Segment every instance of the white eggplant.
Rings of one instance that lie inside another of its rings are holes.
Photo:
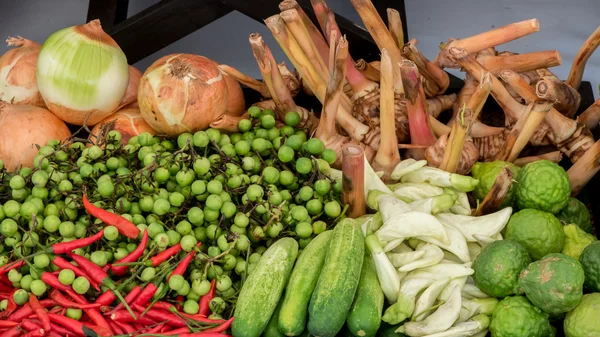
[[[413,211],[404,211],[407,204],[391,196],[380,196],[379,202],[380,210],[384,224],[377,232],[378,238],[382,241],[389,241],[400,238],[419,237],[431,237],[445,244],[450,244],[448,236],[443,226],[433,215],[421,212]]]
[[[455,322],[459,316],[460,312],[462,299],[461,296],[461,287],[458,285],[453,285],[451,293],[448,300],[437,309],[437,310],[422,321],[418,322],[407,322],[397,331],[404,333],[412,337],[419,337],[441,332],[448,330]]]
[[[383,251],[380,243],[375,235],[371,234],[366,237],[365,241],[368,249],[371,254],[374,261],[379,281],[384,294],[390,303],[394,303],[397,301],[400,288],[400,280],[396,271],[396,270]]]
[[[444,194],[444,189],[440,187],[427,183],[401,183],[393,185],[393,191],[396,196],[403,198],[410,199],[414,201],[433,197],[438,196]]]
[[[443,226],[445,232],[449,238],[450,244],[447,244],[436,239],[430,236],[429,237],[423,236],[418,238],[422,240],[436,245],[452,253],[462,261],[465,262],[471,261],[467,244],[465,237],[458,230],[452,226]]]
[[[390,175],[393,180],[401,180],[402,176],[408,173],[418,170],[423,167],[427,165],[427,160],[421,160],[417,161],[417,160],[410,158],[406,158],[408,159],[403,160],[399,163],[395,167]]]
[[[430,310],[433,306],[435,304],[436,300],[442,291],[447,286],[450,281],[450,277],[438,280],[431,285],[421,294],[416,302],[414,312],[412,317],[414,321],[421,321],[430,315]]]
[[[405,265],[407,265],[422,258],[426,253],[423,249],[404,253],[392,253],[386,254],[394,267],[399,268]],[[406,271],[412,271],[410,270],[403,270]]]
[[[448,172],[434,167],[423,167],[417,170],[409,172],[401,177],[401,182],[427,182],[440,187],[452,187],[461,192],[470,192],[476,187],[479,182],[478,180],[471,177]]]
[[[436,215],[436,218],[444,224],[452,226],[459,230],[469,242],[478,242],[473,235],[480,235],[492,237],[501,232],[508,222],[512,213],[512,207],[508,207],[496,212],[482,216],[468,216],[449,213],[440,213]]]
[[[398,271],[407,272],[417,269],[434,265],[438,263],[443,259],[444,255],[443,251],[436,245],[425,243],[422,247],[418,248],[415,252],[424,252],[424,255],[417,259],[416,259],[409,263],[402,265]]]

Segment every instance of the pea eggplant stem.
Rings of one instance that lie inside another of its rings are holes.
[[[475,212],[474,216],[479,216],[494,213],[500,209],[511,187],[514,175],[512,171],[506,165],[500,172],[491,188]]]
[[[383,48],[381,58],[380,100],[380,143],[379,148],[373,162],[374,169],[378,171],[381,170],[384,172],[384,180],[389,180],[392,171],[400,161],[400,156],[397,145],[396,126],[395,113],[393,68],[399,66],[393,63],[386,49]],[[344,155],[351,156],[348,152],[344,151]],[[352,208],[350,213],[355,214]]]
[[[597,141],[588,149],[578,161],[572,165],[567,172],[571,187],[571,196],[576,197],[583,188],[600,170],[600,141]]]
[[[427,97],[434,97],[445,92],[448,87],[450,82],[449,75],[441,68],[436,64],[427,59],[418,49],[416,45],[417,43],[416,39],[412,39],[407,43],[405,45],[401,46],[402,56],[414,62],[418,68],[419,72],[425,79],[425,81],[423,81],[424,91]]]
[[[569,118],[573,118],[579,107],[581,100],[580,94],[574,89],[566,84],[555,76],[544,76],[536,83],[536,93],[539,98],[552,102],[554,102],[554,108]]]
[[[372,81],[380,81],[380,70],[372,66],[371,63],[366,62],[364,59],[360,59],[355,62],[355,66],[357,70],[361,72],[366,78]]]
[[[478,120],[479,115],[488,96],[491,89],[491,74],[486,73],[477,88],[468,101],[468,104],[464,106],[464,112],[454,119],[445,150],[439,168],[448,172],[455,173],[458,169],[460,160],[462,156],[465,143],[470,133],[473,123]]]
[[[582,79],[586,63],[590,57],[600,44],[600,25],[588,38],[584,43],[578,52],[573,62],[566,84],[578,91]]]
[[[404,37],[404,32],[400,14],[397,10],[392,8],[388,8],[387,10],[388,28],[391,34],[394,38],[398,47],[401,48],[405,44]]]
[[[519,22],[513,23],[465,38],[456,40],[452,39],[441,46],[441,50],[434,62],[443,68],[458,68],[459,66],[449,52],[453,48],[457,48],[464,49],[467,54],[473,54],[488,48],[497,46],[517,39],[539,31],[539,23],[537,19],[530,19]]]
[[[511,70],[517,73],[521,73],[525,72],[534,71],[538,69],[554,67],[562,64],[562,59],[559,52],[556,50],[546,50],[522,54],[500,55],[487,56],[478,58],[478,60],[484,68],[494,75],[498,75],[503,70]]]

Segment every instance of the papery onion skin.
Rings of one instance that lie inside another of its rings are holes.
[[[146,70],[140,81],[138,96],[138,102],[141,114],[146,120],[157,132],[171,136],[175,136],[185,132],[193,132],[208,128],[210,123],[224,114],[238,116],[243,113],[243,95],[239,84],[231,78],[224,76],[221,72],[216,62],[200,55],[186,54],[172,54],[163,57],[156,61]]]
[[[121,136],[121,141],[123,144],[127,144],[130,138],[145,132],[155,135],[156,131],[149,125],[141,115],[138,108],[124,108],[109,116],[94,126],[88,138],[92,142],[96,143],[96,137],[105,125],[114,121],[112,129],[120,132]]]
[[[45,146],[52,139],[63,141],[70,137],[71,133],[65,123],[52,113],[46,109],[29,105],[12,105],[0,101],[0,160],[3,160],[6,168],[10,171],[14,170],[19,166],[32,167],[35,156],[39,153],[35,145]]]
[[[13,38],[9,37],[6,41],[8,45],[18,47],[9,50],[0,57],[0,100],[12,104],[32,105],[42,107],[46,106],[42,97],[38,89],[36,75],[36,65],[41,46],[37,43],[21,37]]]
[[[90,127],[116,111],[124,97],[129,81],[129,71],[126,57],[115,41],[101,29],[99,20],[95,20],[83,25],[65,28],[54,33],[42,45],[37,64],[37,80],[39,89],[49,110],[66,122],[77,125],[81,125],[85,123]]]
[[[121,101],[119,105],[119,111],[123,107],[137,107],[137,99],[139,84],[142,74],[138,69],[130,65],[129,68],[129,80],[127,88],[124,96]]]

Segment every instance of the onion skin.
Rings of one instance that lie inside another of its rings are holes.
[[[96,142],[96,135],[98,135],[104,125],[114,121],[112,129],[120,132],[121,136],[121,141],[123,144],[127,144],[130,138],[145,132],[155,135],[156,131],[149,125],[141,115],[138,108],[124,108],[109,116],[94,126],[88,138],[91,142]]]
[[[37,43],[30,40],[19,37],[7,39],[8,45],[18,47],[8,50],[5,54],[0,57],[0,100],[15,105],[31,105],[45,108],[46,106],[37,86],[36,71],[36,65],[41,46]]]
[[[219,68],[217,63],[205,57],[191,54],[172,54],[161,58],[152,64],[146,71],[141,79],[138,94],[138,102],[141,114],[151,127],[161,134],[175,136],[185,132],[193,132],[208,128],[210,123],[214,121],[223,114],[238,116],[243,113],[243,95],[239,84],[231,78],[224,76]]]
[[[55,139],[62,142],[72,135],[65,123],[52,113],[46,109],[29,105],[13,105],[5,103],[0,103],[0,160],[3,160],[6,168],[10,171],[14,170],[19,166],[32,167],[35,156],[39,153],[35,145],[45,146],[51,140]]]
[[[99,20],[93,20],[87,24],[65,28],[54,33],[45,41],[41,48],[37,64],[37,84],[48,109],[64,121],[71,124],[92,126],[113,113],[118,109],[125,94],[129,83],[129,71],[126,57],[115,41],[102,30]]]
[[[125,95],[121,101],[119,107],[137,107],[137,96],[139,87],[139,83],[143,73],[136,68],[130,65],[129,68],[129,80]]]

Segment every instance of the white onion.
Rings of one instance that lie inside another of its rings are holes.
[[[79,125],[93,125],[116,111],[125,95],[129,80],[129,71],[126,57],[115,41],[101,29],[99,20],[95,20],[83,25],[65,28],[54,33],[45,41],[41,48],[37,64],[37,81],[39,89],[49,110],[68,123]]]
[[[51,140],[56,140],[63,141],[72,135],[71,134],[65,123],[52,113],[43,108],[27,105],[11,105],[6,103],[0,102],[0,158],[4,163],[5,167],[10,171],[15,169],[19,166],[23,166],[32,167],[35,156],[39,153],[35,145],[44,146]]]
[[[42,107],[46,106],[38,89],[36,77],[36,63],[41,46],[37,43],[21,37],[13,38],[9,37],[6,42],[11,46],[18,47],[8,51],[0,57],[0,100],[12,104],[27,104]]]
[[[173,136],[186,132],[193,132],[208,128],[211,122],[223,115],[240,116],[244,110],[244,101],[243,94],[239,85],[234,79],[221,73],[217,63],[205,57],[191,54],[172,54],[161,58],[152,64],[146,71],[140,81],[138,96],[138,102],[141,113],[151,127],[160,133]]]

